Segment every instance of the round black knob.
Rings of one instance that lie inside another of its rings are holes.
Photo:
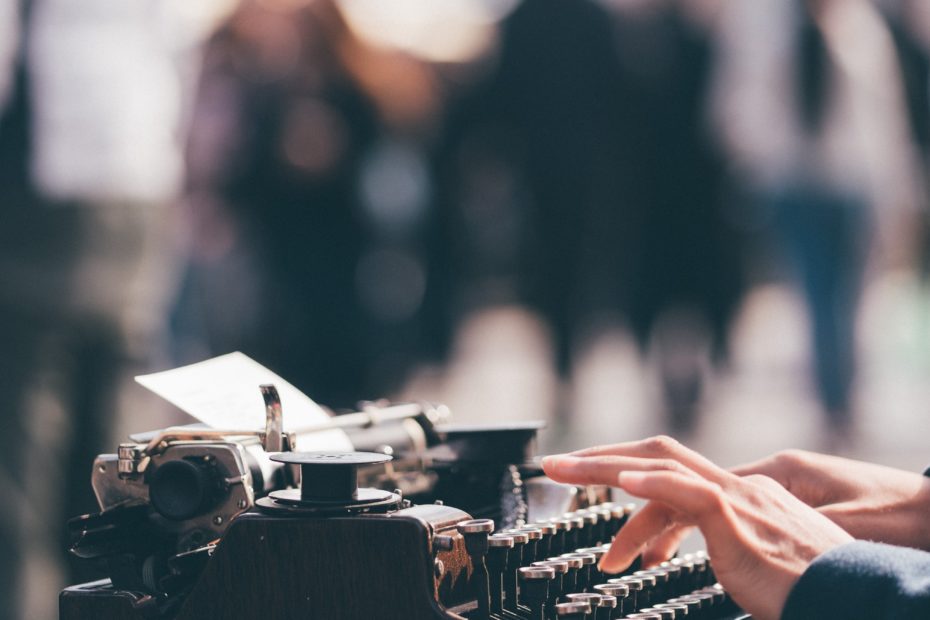
[[[301,485],[300,498],[302,502],[315,503],[349,504],[360,500],[357,478],[357,471],[360,466],[383,463],[392,460],[391,456],[379,453],[355,452],[284,452],[273,454],[269,457],[272,461],[301,466]]]
[[[151,502],[156,511],[167,519],[176,520],[185,520],[195,517],[204,510],[209,502],[210,476],[203,468],[186,460],[174,460],[166,462],[154,469],[149,478],[149,494]]]

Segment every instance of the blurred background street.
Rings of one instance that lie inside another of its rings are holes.
[[[0,394],[0,558],[0,620],[54,618],[59,588],[89,577],[67,555],[67,518],[97,509],[88,479],[95,454],[113,451],[125,435],[186,420],[133,382],[131,377],[241,350],[337,413],[373,398],[432,400],[449,404],[459,423],[545,419],[539,450],[548,453],[667,432],[728,466],[790,447],[827,451],[919,471],[930,463],[930,7],[924,0],[306,0],[83,0],[0,0]]]

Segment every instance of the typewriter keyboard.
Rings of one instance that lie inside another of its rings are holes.
[[[509,620],[610,620],[619,619],[662,620],[727,620],[748,617],[735,606],[715,579],[710,557],[702,552],[671,559],[645,571],[636,562],[622,575],[603,574],[598,568],[599,561],[608,550],[610,542],[629,517],[633,506],[608,503],[566,514],[560,517],[494,532],[493,520],[474,520],[459,524],[474,570],[477,608],[458,612],[470,619]]]

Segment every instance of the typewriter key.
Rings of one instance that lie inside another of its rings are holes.
[[[574,557],[570,555],[565,555],[558,557],[549,559],[558,560],[562,560],[568,563],[569,570],[565,577],[565,592],[576,592],[580,591],[579,582],[579,574],[584,565],[582,559],[578,557]]]
[[[650,602],[658,602],[665,599],[660,598],[660,592],[657,588],[657,581],[656,576],[648,571],[637,571],[633,573],[633,577],[643,580],[644,592],[648,592],[648,602],[642,603],[641,605],[649,606]]]
[[[566,548],[565,552],[573,552],[578,548],[586,545],[582,543],[583,528],[585,527],[585,522],[583,518],[574,513],[566,513],[563,518],[571,522],[572,526],[570,530],[567,530],[566,537]]]
[[[677,565],[667,561],[661,563],[658,567],[665,571],[668,576],[667,590],[670,595],[666,598],[686,593],[681,587],[681,568]]]
[[[652,607],[648,608],[641,609],[641,613],[654,613],[659,615],[662,620],[675,620],[676,616],[676,612],[670,609],[661,607]]]
[[[580,545],[585,545],[589,546],[598,544],[597,526],[600,520],[598,514],[591,509],[580,512],[580,516],[584,521],[583,533],[579,542]]]
[[[654,606],[657,609],[670,609],[674,614],[674,620],[684,620],[688,618],[689,609],[686,605],[673,603],[661,603]]]
[[[718,583],[713,586],[707,586],[697,592],[709,594],[713,597],[714,606],[721,606],[726,602],[727,598],[726,592],[723,589]]]
[[[526,526],[517,528],[516,531],[524,533],[528,536],[528,541],[524,551],[524,564],[534,562],[543,559],[548,556],[540,554],[539,549],[539,543],[543,537],[543,530],[533,527]]]
[[[578,601],[584,601],[589,603],[591,607],[591,620],[601,620],[598,614],[598,604],[602,595],[595,593],[574,593],[566,595],[566,599],[573,602]]]
[[[649,606],[648,597],[644,591],[644,585],[642,580],[629,576],[607,580],[609,584],[620,583],[627,585],[629,592],[629,598],[631,602],[631,607],[633,611]]]
[[[688,618],[693,618],[699,615],[704,603],[700,600],[689,596],[684,596],[670,599],[665,603],[672,604],[683,605],[687,607],[688,611]]]
[[[552,540],[550,549],[552,554],[559,555],[567,551],[568,541],[567,537],[572,527],[572,521],[564,518],[554,518],[550,521],[556,528],[556,532]]]
[[[595,535],[596,540],[595,544],[604,544],[610,542],[612,532],[610,532],[611,512],[609,508],[602,504],[592,509],[598,517],[598,523],[595,530],[596,534]]]
[[[599,620],[612,620],[617,617],[618,604],[618,600],[615,596],[611,595],[602,594],[597,606],[596,614]]]
[[[575,552],[575,553],[563,554],[562,557],[571,558],[579,558],[582,562],[583,566],[578,570],[577,589],[581,591],[586,589],[595,583],[594,578],[594,574],[596,559],[594,555],[590,553]]]
[[[489,534],[495,529],[494,521],[490,519],[474,519],[461,522],[456,525],[457,529],[464,538],[466,550],[471,560],[472,566],[472,581],[478,606],[478,617],[482,619],[488,618],[490,614],[491,599],[488,568],[485,561],[485,557],[489,550]]]
[[[613,584],[609,583],[607,584],[601,584],[594,586],[593,590],[605,596],[611,596],[615,598],[617,602],[616,609],[616,615],[621,617],[634,611],[630,597],[630,591],[626,584],[619,583]]]
[[[518,569],[525,564],[523,555],[525,547],[529,539],[526,533],[513,530],[507,530],[505,535],[510,536],[514,541],[514,547],[509,550],[507,566],[504,577],[505,598],[504,603],[505,609],[516,612],[518,608],[517,601],[517,597]]]
[[[502,610],[503,602],[503,580],[507,565],[508,551],[514,547],[514,541],[512,537],[501,534],[496,534],[489,537],[488,542],[489,548],[486,559],[489,575],[489,588],[491,600],[491,612],[498,613]]]
[[[521,582],[520,597],[522,602],[529,608],[531,620],[545,620],[545,609],[549,596],[550,583],[555,579],[556,574],[554,568],[547,566],[532,566],[528,567],[520,567],[519,572]]]
[[[599,570],[600,562],[607,553],[607,549],[599,546],[595,547],[583,548],[578,550],[579,553],[588,553],[594,555],[595,559],[595,563],[591,569],[591,583],[602,583],[607,577]]]
[[[556,616],[562,620],[590,620],[590,615],[592,611],[591,604],[587,601],[571,601],[563,603],[556,604]]]
[[[537,543],[538,552],[538,558],[546,558],[552,556],[552,547],[553,537],[557,531],[555,525],[550,522],[536,522],[530,524],[530,527],[538,529],[542,532],[543,536]]]
[[[543,561],[535,562],[533,566],[544,566],[552,568],[555,572],[555,576],[549,587],[549,597],[546,606],[548,617],[554,616],[555,605],[558,601],[565,593],[565,576],[568,571],[568,563],[564,561],[552,560],[545,560]]]

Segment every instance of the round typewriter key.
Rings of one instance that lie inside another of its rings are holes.
[[[597,604],[597,608],[595,610],[595,620],[612,620],[616,615],[618,602],[617,598],[611,595],[601,595],[601,597]]]
[[[517,592],[518,577],[517,568],[525,564],[524,559],[524,549],[529,539],[528,535],[524,532],[520,532],[516,530],[504,530],[503,534],[510,537],[514,540],[514,547],[509,550],[507,564],[503,580],[505,594],[504,607],[514,612],[517,608]]]
[[[653,602],[659,602],[666,599],[660,595],[663,593],[657,588],[657,580],[655,575],[647,571],[635,571],[632,576],[642,580],[644,585],[644,592],[648,594],[648,601],[640,604],[648,606]]]
[[[652,568],[645,571],[645,572],[655,577],[656,583],[655,595],[652,597],[654,601],[659,600],[664,600],[674,596],[675,594],[671,592],[670,583],[670,575],[664,568]]]
[[[566,551],[568,543],[567,537],[572,527],[572,523],[569,519],[559,518],[554,518],[549,521],[556,527],[556,532],[551,541],[550,548],[550,553],[555,554],[560,554]]]
[[[674,612],[675,616],[674,615],[675,620],[681,620],[687,618],[689,613],[689,610],[687,606],[683,604],[667,603],[662,603],[654,606],[654,608],[663,609],[668,609]]]
[[[606,555],[607,551],[601,547],[590,547],[579,550],[580,553],[589,553],[595,557],[595,562],[591,569],[591,583],[599,583],[605,580],[605,574],[601,572],[599,567],[602,558]]]
[[[568,556],[560,556],[562,557],[549,558],[553,560],[561,560],[567,562],[569,569],[568,573],[565,575],[564,586],[566,592],[577,592],[579,589],[579,582],[580,572],[583,568],[584,564],[581,558]]]
[[[616,615],[621,616],[633,612],[633,607],[632,602],[629,598],[629,589],[627,585],[623,584],[612,584],[608,583],[594,586],[593,590],[605,596],[612,596],[617,600]]]
[[[514,548],[514,541],[512,537],[500,534],[494,534],[488,538],[489,551],[486,560],[489,576],[489,592],[492,612],[499,613],[503,607],[504,575],[506,570],[508,553]]]
[[[688,615],[690,619],[699,614],[702,607],[702,601],[686,596],[684,597],[676,597],[665,602],[671,604],[685,605],[688,610]]]
[[[529,525],[529,527],[535,528],[541,531],[543,536],[537,543],[538,557],[543,558],[548,557],[552,555],[552,537],[556,534],[556,529],[555,525],[549,522],[536,522]]]
[[[694,578],[695,568],[693,562],[679,558],[674,558],[669,561],[680,568],[680,575],[679,579],[680,583],[680,587],[682,591],[689,592],[695,589]]]
[[[558,531],[567,531],[572,529],[573,523],[571,519],[566,518],[554,518],[549,521],[556,527]]]
[[[528,536],[528,541],[527,546],[524,552],[524,563],[532,563],[547,556],[539,554],[539,541],[543,538],[543,534],[541,530],[537,528],[525,527],[516,528],[516,531],[524,533]]]
[[[681,587],[681,570],[680,566],[673,564],[667,561],[662,563],[658,566],[665,571],[669,578],[668,587],[668,591],[671,596],[679,595],[685,593]]]
[[[592,593],[579,592],[577,593],[573,593],[567,594],[565,598],[569,601],[575,602],[576,601],[580,601],[587,602],[590,606],[592,615],[596,614],[595,610],[600,600],[601,596],[600,594]]]
[[[718,606],[723,605],[726,599],[726,594],[723,589],[712,586],[708,586],[698,591],[699,593],[710,595],[713,599],[713,605]]]
[[[586,601],[570,601],[568,602],[560,603],[555,606],[556,616],[564,620],[587,620],[588,616],[593,611],[590,603]]]
[[[555,572],[552,567],[544,566],[519,567],[519,575],[521,583],[520,594],[520,599],[530,610],[530,618],[534,620],[545,620],[544,610],[549,597],[549,583],[555,579]]]
[[[498,533],[489,537],[489,546],[493,548],[498,548],[502,547],[507,548],[511,548],[515,545],[513,536]]]
[[[572,528],[566,531],[566,552],[570,552],[575,550],[579,547],[584,546],[581,536],[585,523],[583,518],[572,513],[566,513],[563,517],[571,522]]]
[[[615,527],[619,528],[622,524],[627,515],[626,509],[623,505],[615,504],[610,507],[612,519],[614,523]]]
[[[593,572],[595,568],[596,560],[594,554],[577,552],[565,554],[561,557],[573,557],[581,559],[583,565],[578,573],[577,589],[581,590],[586,589],[595,582]]]
[[[596,529],[596,543],[609,543],[611,536],[609,526],[611,519],[611,514],[610,509],[602,505],[594,508],[594,512],[597,514],[599,520]]]
[[[658,613],[640,612],[627,615],[626,618],[640,620],[662,620],[662,617]]]
[[[557,572],[555,573],[563,574],[567,573],[569,569],[569,562],[563,559],[551,559],[534,562],[533,566],[544,566],[551,567]]]
[[[641,609],[641,613],[655,613],[659,614],[662,620],[674,620],[676,615],[675,611],[665,608],[653,607]]]
[[[649,600],[648,593],[644,588],[644,583],[641,579],[630,576],[625,576],[620,578],[608,580],[608,583],[622,583],[628,586],[632,603],[633,609],[637,610],[643,607],[649,607]]]
[[[471,579],[477,600],[479,614],[485,617],[489,616],[492,602],[491,585],[491,577],[487,564],[486,557],[490,549],[489,536],[495,527],[494,521],[490,519],[474,519],[459,522],[456,527],[464,540],[466,551],[471,561],[472,569],[472,575]]]
[[[570,601],[585,601],[589,603],[592,609],[591,616],[593,620],[601,620],[606,610],[609,614],[608,608],[600,608],[601,595],[594,593],[574,593],[566,595],[566,599]]]
[[[707,609],[715,606],[716,602],[714,595],[706,592],[701,591],[697,591],[687,596],[692,598],[696,598],[702,602],[702,609]]]
[[[552,535],[556,532],[556,526],[551,522],[534,522],[529,524],[526,526],[538,529],[542,531],[543,535],[547,536]]]
[[[568,562],[561,560],[544,560],[542,561],[534,562],[532,566],[543,566],[552,568],[555,573],[555,579],[550,583],[549,594],[549,599],[547,603],[548,615],[552,616],[554,612],[554,604],[566,593],[565,584],[565,577],[568,572]]]
[[[489,534],[494,531],[495,524],[493,520],[489,519],[473,519],[458,523],[456,527],[461,534],[465,534],[484,533]]]
[[[695,586],[696,588],[705,586],[709,584],[707,580],[709,571],[709,564],[706,558],[696,555],[690,560],[694,563],[695,569]]]

